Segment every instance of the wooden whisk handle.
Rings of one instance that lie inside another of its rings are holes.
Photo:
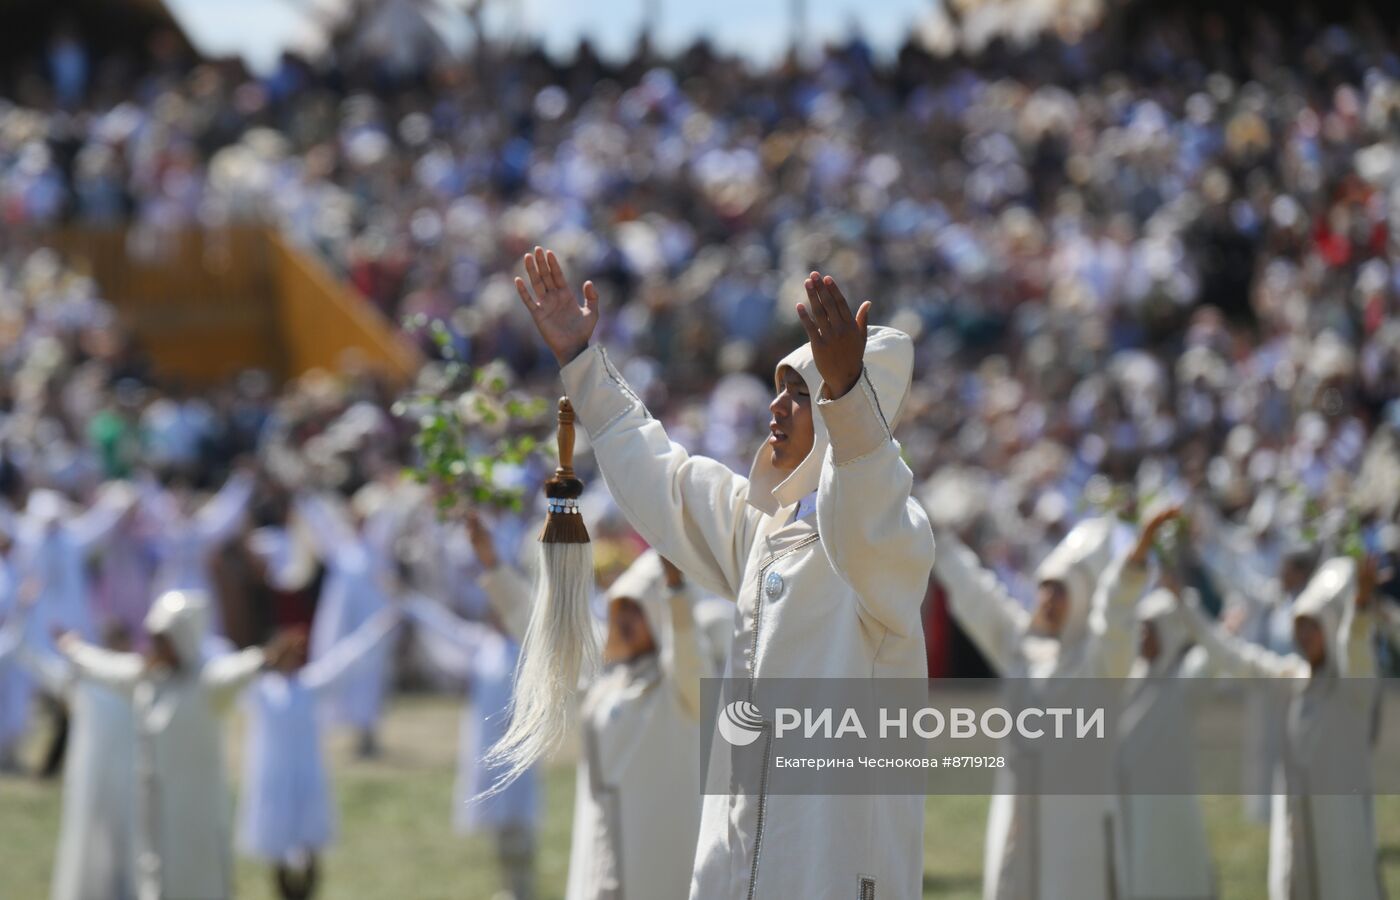
[[[570,401],[567,397],[561,397],[558,404],[558,416],[557,439],[559,463],[559,473],[563,474],[572,475],[575,440],[575,413]]]

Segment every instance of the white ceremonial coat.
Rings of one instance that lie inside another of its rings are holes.
[[[114,530],[131,505],[129,496],[114,483],[85,511],[73,514],[65,501],[50,491],[39,490],[32,492],[24,513],[17,519],[13,559],[16,581],[34,580],[39,588],[30,623],[31,633],[42,647],[52,647],[52,634],[55,629],[75,632],[88,641],[96,637],[93,595],[87,572],[88,560]]]
[[[332,841],[334,827],[333,799],[324,759],[316,706],[316,700],[391,640],[401,616],[396,608],[385,608],[320,658],[291,675],[272,671],[259,676],[242,696],[248,719],[238,818],[238,848],[246,855],[275,864],[285,860],[296,851],[318,851]]]
[[[1193,606],[1184,608],[1194,635],[1220,671],[1239,676],[1283,679],[1292,689],[1284,745],[1276,774],[1270,827],[1269,900],[1382,900],[1384,896],[1378,858],[1371,792],[1310,794],[1309,781],[1339,772],[1369,772],[1371,767],[1371,732],[1374,697],[1352,687],[1342,691],[1343,680],[1375,677],[1373,613],[1355,609],[1355,563],[1347,558],[1335,558],[1322,565],[1294,605],[1295,616],[1308,616],[1320,624],[1327,639],[1327,660],[1317,672],[1300,656],[1278,654],[1228,635]]]
[[[1201,559],[1217,585],[1227,595],[1226,610],[1239,610],[1242,615],[1241,638],[1276,653],[1286,654],[1292,649],[1292,609],[1295,598],[1285,591],[1277,575],[1278,564],[1274,561],[1271,574],[1267,574],[1269,562],[1239,530],[1221,526],[1202,545]],[[1250,691],[1247,700],[1242,766],[1244,783],[1249,793],[1244,798],[1246,813],[1254,822],[1267,822],[1270,815],[1273,775],[1281,754],[1289,696],[1282,686],[1278,692]]]
[[[505,773],[505,767],[484,765],[483,757],[506,734],[520,645],[510,634],[522,634],[528,614],[530,589],[514,571],[502,565],[482,575],[482,583],[508,634],[488,625],[459,618],[440,604],[419,596],[406,602],[406,609],[416,626],[415,634],[431,663],[467,683],[468,696],[459,727],[458,764],[453,800],[453,823],[458,833],[469,834],[518,826],[534,829],[540,812],[536,769],[531,768],[501,791],[480,799]]]
[[[149,529],[156,562],[152,596],[158,596],[169,591],[197,592],[210,598],[210,632],[216,634],[223,634],[222,618],[212,575],[212,557],[219,547],[231,540],[245,521],[245,514],[255,486],[255,478],[245,471],[232,474],[219,491],[203,503],[193,516],[185,516],[171,497],[158,489],[147,487],[142,502],[142,510]]]
[[[1128,696],[1119,728],[1116,769],[1120,787],[1120,817],[1125,853],[1125,899],[1130,900],[1210,900],[1217,895],[1207,833],[1196,787],[1192,711],[1187,692],[1187,681],[1204,673],[1209,660],[1203,648],[1192,645],[1190,630],[1174,597],[1163,588],[1150,593],[1138,607],[1138,622],[1151,622],[1158,636],[1159,654],[1151,663],[1140,657],[1134,661],[1127,688]],[[1142,785],[1161,784],[1167,772],[1176,791],[1170,794],[1153,793]]]
[[[658,554],[648,550],[608,589],[606,600],[626,597],[642,605],[659,650],[642,658],[609,666],[585,690],[580,711],[582,753],[575,785],[576,798],[566,900],[684,900],[688,895],[701,813],[699,733],[700,678],[708,673],[687,590],[669,591]],[[665,798],[664,813],[656,807],[659,798]]]
[[[1126,672],[1132,658],[1131,600],[1108,596],[1109,591],[1136,599],[1146,582],[1142,569],[1120,562],[1105,565],[1111,527],[1102,519],[1081,523],[1047,558],[1037,572],[1037,581],[1052,579],[1065,583],[1071,609],[1059,640],[1035,636],[1031,630],[1031,616],[990,571],[982,567],[974,553],[951,534],[941,535],[934,573],[947,592],[951,612],[999,674],[1039,699],[1035,705],[1058,706],[1037,691],[1055,691],[1061,679],[1104,677]],[[1064,754],[1084,752],[1080,744],[1042,745],[1020,744],[1017,770],[1003,769],[989,811],[984,860],[983,891],[984,900],[1111,900],[1122,896],[1122,849],[1117,833],[1116,785],[1106,764],[1103,795],[1050,795],[1037,786],[1053,784]],[[1076,546],[1091,529],[1087,545]]]
[[[672,443],[599,346],[591,347],[561,370],[566,390],[591,443],[594,457],[621,512],[646,541],[702,588],[738,602],[727,676],[749,682],[778,677],[925,678],[927,673],[920,609],[934,552],[928,519],[910,496],[913,478],[892,435],[912,376],[913,347],[908,335],[875,326],[868,333],[864,371],[856,386],[838,400],[826,400],[810,347],[805,345],[778,364],[795,370],[809,386],[814,405],[814,450],[789,476],[774,469],[767,445],[759,448],[749,479]],[[872,887],[877,897],[915,897],[922,891],[923,797],[862,795],[771,795],[758,790],[705,796],[690,897],[700,900],[715,898],[851,898]],[[716,734],[711,737],[710,784],[730,784],[731,747]],[[793,519],[798,502],[816,491],[816,515]],[[654,814],[666,815],[667,801],[658,797]]]
[[[263,662],[262,650],[253,648],[195,664],[190,672],[149,672],[141,655],[106,651],[79,643],[68,654],[80,680],[93,680],[127,695],[133,704],[137,735],[135,788],[137,795],[138,896],[143,900],[222,900],[231,896],[233,867],[219,715],[228,708],[237,692],[256,675]],[[204,623],[199,620],[190,631],[175,638],[183,659],[200,659]]]
[[[11,658],[35,677],[45,691],[68,702],[71,724],[64,764],[61,822],[54,864],[50,896],[55,900],[133,900],[137,896],[135,767],[134,756],[136,739],[131,705],[127,697],[100,682],[79,678],[67,660],[16,641],[7,641],[16,651]],[[6,630],[17,637],[23,632]]]
[[[307,527],[305,531],[327,570],[311,627],[310,656],[313,661],[332,651],[333,647],[388,604],[386,562],[335,506],[323,497],[304,495],[296,499],[295,511]],[[322,707],[329,722],[359,729],[372,728],[379,720],[388,674],[391,648],[385,644],[325,695]]]

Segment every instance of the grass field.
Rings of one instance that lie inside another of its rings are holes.
[[[455,836],[449,825],[459,706],[444,698],[406,698],[396,702],[383,729],[384,757],[369,763],[352,760],[344,741],[333,741],[332,748],[340,804],[341,838],[324,860],[322,899],[329,900],[488,900],[498,889],[491,848],[485,841]],[[37,900],[46,896],[59,813],[59,786],[26,778],[4,778],[0,786],[0,900]],[[925,846],[925,897],[970,900],[979,896],[982,841],[987,802],[985,797],[930,797]],[[1209,820],[1223,900],[1263,898],[1266,856],[1266,829],[1243,820],[1237,797],[1207,797],[1204,801]],[[568,859],[573,767],[562,763],[549,769],[538,870],[543,899],[561,899]],[[1400,896],[1400,797],[1377,798],[1378,824],[1386,883],[1392,896]],[[267,874],[253,863],[241,862],[237,874],[237,897],[258,900],[274,897]],[[229,734],[231,758],[238,754],[238,729],[236,721]]]

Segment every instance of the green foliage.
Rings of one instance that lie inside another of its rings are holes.
[[[523,490],[496,484],[497,465],[522,465],[538,454],[553,454],[553,441],[544,437],[551,423],[549,401],[515,390],[510,368],[498,360],[475,369],[458,359],[446,324],[419,314],[404,322],[409,331],[427,331],[441,357],[423,368],[416,385],[394,404],[393,413],[418,423],[414,440],[418,460],[409,473],[419,482],[433,486],[440,517],[451,518],[470,505],[519,511],[523,504]]]

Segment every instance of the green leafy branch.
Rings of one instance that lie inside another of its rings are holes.
[[[553,440],[543,436],[548,431],[550,403],[516,390],[511,369],[499,360],[474,369],[458,358],[449,328],[442,322],[419,314],[404,321],[408,331],[428,333],[440,358],[425,366],[415,386],[394,403],[393,414],[417,422],[415,438],[416,464],[408,472],[416,481],[432,486],[440,518],[454,518],[471,505],[518,511],[523,508],[523,488],[496,484],[498,466],[523,466],[536,455],[553,454]]]

